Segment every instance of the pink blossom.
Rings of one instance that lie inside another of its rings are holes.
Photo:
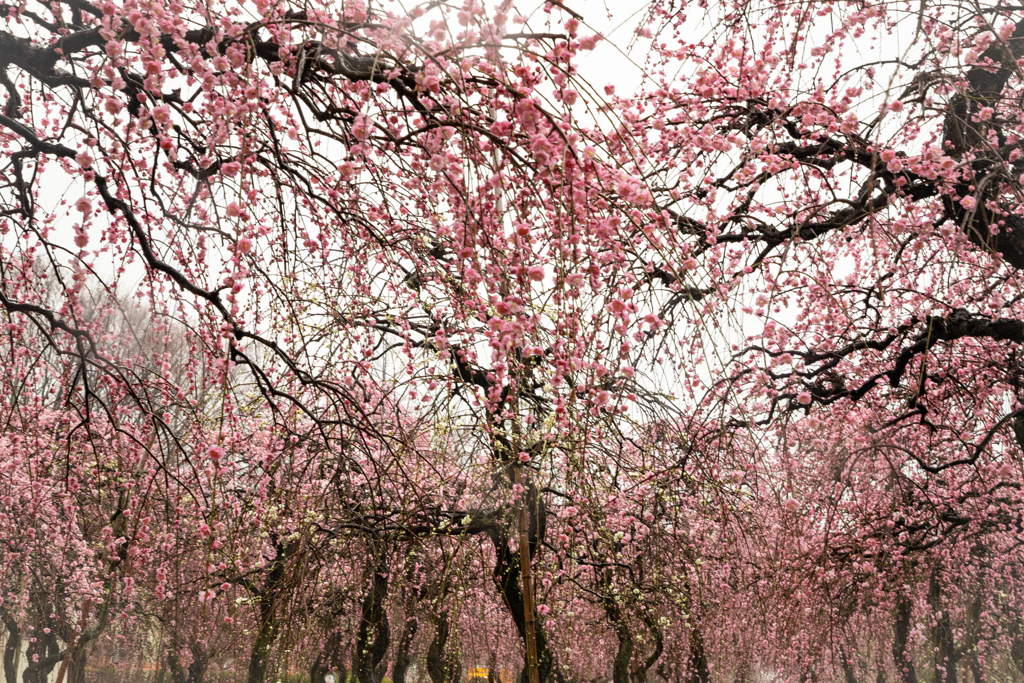
[[[352,136],[359,141],[366,141],[370,136],[372,127],[372,123],[368,117],[364,114],[358,114],[355,119],[351,127]]]

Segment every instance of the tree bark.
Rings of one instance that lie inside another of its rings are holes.
[[[602,574],[602,606],[609,620],[616,635],[618,643],[616,654],[612,664],[612,677],[613,683],[630,683],[630,664],[632,659],[634,643],[632,635],[613,590],[613,572],[611,568],[606,568]]]
[[[843,673],[845,683],[858,683],[856,672],[844,646],[840,646],[839,650],[840,662]]]
[[[247,683],[264,683],[269,665],[270,650],[277,637],[280,628],[278,608],[283,593],[286,587],[287,562],[298,552],[298,541],[292,541],[286,544],[276,541],[275,546],[276,554],[268,567],[263,586],[258,589],[250,584],[246,586],[254,596],[259,615],[258,633],[251,649],[247,678]]]
[[[1024,620],[1017,616],[1014,620],[1015,627],[1011,642],[1011,658],[1021,676],[1024,677]]]
[[[459,679],[459,657],[447,646],[450,634],[450,615],[446,609],[442,609],[436,620],[435,633],[427,652],[426,663],[427,671],[432,683],[456,683]]]
[[[897,596],[895,611],[894,636],[892,647],[892,651],[897,678],[900,683],[917,683],[917,678],[909,647],[909,637],[911,628],[912,608],[912,602],[910,596],[901,594]]]
[[[20,628],[15,620],[4,614],[2,619],[8,634],[4,649],[3,660],[3,665],[5,680],[6,683],[17,683],[17,669],[19,656],[21,648],[21,639]]]
[[[700,631],[698,627],[694,625],[690,631],[690,652],[689,675],[689,683],[709,683],[710,677],[706,653],[703,639]]]
[[[968,665],[972,673],[974,683],[982,683],[984,673],[978,650],[980,627],[980,615],[983,607],[980,589],[972,598],[971,603],[968,609],[967,647]]]
[[[664,640],[661,630],[652,615],[645,608],[642,609],[641,618],[643,622],[647,627],[654,639],[654,647],[644,660],[639,663],[633,671],[632,676],[635,683],[646,683],[647,679],[647,674],[662,655],[664,650]]]
[[[49,676],[60,660],[59,655],[59,647],[55,633],[44,634],[41,626],[44,622],[40,621],[36,631],[39,635],[29,643],[27,651],[27,665],[22,675],[23,683],[48,683]]]
[[[492,529],[489,534],[496,553],[496,561],[493,573],[493,578],[525,647],[526,641],[526,634],[524,612],[524,600],[521,590],[518,552],[514,553],[509,550],[507,535],[496,529]],[[550,649],[543,624],[537,623],[535,635],[538,660],[538,676],[541,683],[551,681],[555,683],[565,683],[564,677]],[[524,667],[523,680],[529,680]]]
[[[322,650],[315,657],[310,669],[310,677],[311,683],[325,683],[325,676],[332,670],[339,670],[339,675],[338,683],[345,683],[340,674],[344,669],[343,659],[341,655],[343,635],[341,629],[332,629],[328,635]]]
[[[362,616],[357,632],[354,660],[355,673],[359,683],[381,683],[384,672],[382,665],[390,642],[390,632],[385,605],[388,590],[387,563],[387,549],[381,548],[373,566],[370,587],[364,599],[362,607]]]
[[[936,623],[932,630],[932,643],[935,654],[934,667],[934,683],[957,683],[957,666],[958,656],[954,642],[951,621],[948,610],[944,608],[942,599],[941,572],[937,565],[931,573],[928,596],[929,606],[936,619]]]
[[[192,655],[192,661],[188,667],[188,674],[187,683],[202,683],[202,681],[212,655],[203,643],[194,640],[190,648]]]
[[[418,619],[414,616],[407,616],[403,629],[396,648],[391,678],[393,683],[405,683],[406,674],[412,661],[411,650],[412,643],[418,630],[419,624]]]

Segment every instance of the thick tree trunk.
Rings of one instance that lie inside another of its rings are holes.
[[[205,645],[199,642],[193,642],[190,648],[192,655],[192,661],[188,667],[188,674],[187,683],[202,683],[202,681],[212,655],[205,646]]]
[[[310,683],[325,683],[326,675],[329,671],[326,661],[327,657],[325,651],[320,651],[314,658],[310,668]]]
[[[968,665],[972,673],[974,683],[982,683],[984,673],[978,649],[980,628],[980,617],[983,605],[980,592],[974,595],[968,608],[967,649]]]
[[[417,616],[418,603],[423,596],[423,589],[419,572],[419,554],[418,545],[414,543],[410,545],[405,561],[405,581],[403,589],[404,601],[404,622],[393,659],[393,665],[391,678],[393,683],[405,683],[407,672],[412,660],[412,645],[419,628],[419,620]]]
[[[59,647],[56,636],[52,631],[48,634],[44,634],[40,626],[36,632],[43,634],[30,641],[27,651],[26,668],[21,676],[24,683],[48,683],[49,676],[60,660],[59,655]]]
[[[6,683],[17,683],[17,670],[22,641],[20,633],[20,629],[16,622],[11,618],[4,616],[3,621],[7,631],[7,638],[4,649],[3,658],[3,665],[5,680]]]
[[[185,683],[187,676],[185,668],[181,663],[176,648],[172,648],[172,651],[167,654],[167,660],[168,670],[170,674],[172,683]]]
[[[654,646],[646,658],[633,670],[633,679],[635,683],[646,683],[647,679],[647,674],[655,664],[661,656],[664,650],[664,642],[662,633],[657,623],[651,615],[651,614],[644,610],[641,617],[654,639]]]
[[[260,605],[260,627],[253,645],[251,652],[247,679],[248,683],[264,683],[269,665],[270,648],[275,640],[278,628],[277,623],[276,606],[272,597],[267,599],[270,606]]]
[[[388,589],[387,564],[387,549],[381,549],[373,567],[370,587],[364,599],[362,607],[362,616],[357,632],[354,659],[355,674],[359,683],[381,683],[384,672],[382,665],[390,642],[390,633],[385,604]]]
[[[292,541],[286,544],[276,543],[276,556],[269,565],[262,587],[256,588],[249,586],[249,590],[253,594],[259,613],[259,621],[257,633],[251,651],[246,683],[262,683],[266,681],[271,648],[276,640],[280,628],[278,607],[286,587],[287,561],[298,552],[298,541]]]
[[[74,648],[68,667],[66,679],[67,683],[85,683],[85,669],[87,661],[87,654],[86,647],[83,645]]]
[[[633,651],[633,639],[628,627],[623,624],[615,624],[614,627],[618,641],[618,646],[616,655],[613,661],[612,674],[613,683],[630,683],[630,669],[629,669]]]
[[[1014,620],[1014,634],[1011,641],[1011,658],[1020,675],[1024,678],[1024,620],[1017,616]]]
[[[699,628],[695,624],[690,631],[690,651],[689,674],[689,683],[709,683],[710,677],[706,653],[703,639]]]
[[[459,679],[459,659],[456,653],[448,645],[450,633],[450,617],[447,609],[442,609],[436,620],[435,634],[427,652],[426,665],[427,671],[432,683],[457,683]]]
[[[853,664],[850,660],[845,647],[840,646],[839,653],[840,662],[843,673],[845,683],[858,683],[858,679]]]
[[[310,673],[311,683],[325,683],[325,676],[332,670],[338,671],[339,675],[337,683],[346,683],[347,673],[342,655],[344,648],[342,647],[344,635],[340,629],[332,629],[327,637],[323,649],[318,653],[311,666]]]
[[[602,606],[609,620],[616,635],[618,643],[616,654],[612,664],[612,677],[613,683],[630,683],[630,664],[632,659],[634,646],[632,634],[625,619],[613,589],[613,572],[611,568],[606,568],[602,574],[601,586],[602,590]]]
[[[892,647],[892,651],[897,678],[900,683],[917,683],[917,678],[909,647],[909,638],[912,625],[911,621],[912,615],[912,602],[910,596],[902,595],[897,596],[895,609],[894,636]]]
[[[933,570],[930,578],[928,598],[930,610],[937,620],[932,630],[932,645],[935,653],[934,668],[934,683],[957,683],[957,662],[959,658],[955,647],[950,616],[948,609],[944,609],[942,598],[943,593],[941,584],[940,569],[936,566]]]
[[[520,586],[519,553],[512,553],[508,546],[508,536],[497,530],[491,530],[490,535],[496,554],[496,561],[493,573],[494,580],[525,647],[526,639],[524,608],[524,601]],[[550,649],[544,627],[538,622],[536,626],[536,647],[538,658],[538,670],[540,683],[566,683]]]
[[[419,624],[418,619],[414,616],[408,616],[403,627],[401,635],[399,639],[393,659],[392,677],[391,677],[392,683],[405,683],[406,673],[412,661],[411,650],[412,643],[418,630]]]

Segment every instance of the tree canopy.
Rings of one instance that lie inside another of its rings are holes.
[[[1008,2],[770,0],[652,1],[639,11],[580,2],[163,0],[27,0],[4,6],[0,32],[0,633],[5,683],[102,680],[279,680],[456,683],[474,669],[492,683],[803,681],[1024,681],[1024,357],[1024,8]],[[609,72],[622,64],[640,73],[635,89]]]

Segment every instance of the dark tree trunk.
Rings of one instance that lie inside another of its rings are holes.
[[[17,683],[17,660],[20,652],[22,641],[18,624],[10,617],[3,615],[3,622],[7,631],[7,639],[5,643],[3,658],[3,665],[5,680],[6,683]]]
[[[627,626],[620,623],[616,625],[613,621],[613,625],[618,641],[618,645],[615,657],[613,661],[613,666],[612,675],[613,683],[630,683],[630,675],[629,666],[632,658],[633,648],[633,641],[632,636]]]
[[[65,680],[69,683],[85,683],[85,669],[87,661],[87,653],[85,645],[81,645],[74,648],[69,664]]]
[[[278,628],[275,601],[274,596],[265,596],[259,600],[260,623],[258,632],[251,651],[250,660],[247,679],[248,683],[264,683],[269,665],[270,649],[276,638]]]
[[[435,634],[428,649],[426,661],[427,671],[432,683],[457,683],[459,679],[459,657],[447,646],[450,634],[450,617],[447,610],[442,609],[436,620]]]
[[[167,660],[168,670],[171,677],[172,683],[185,683],[187,676],[186,670],[181,663],[176,648],[172,648],[172,651],[167,654]]]
[[[23,683],[48,683],[48,677],[55,667],[59,660],[59,647],[55,633],[43,634],[41,628],[37,628],[37,632],[42,635],[37,636],[34,642],[30,642],[26,654],[26,661],[27,665],[22,675]]]
[[[934,667],[934,683],[957,683],[957,660],[959,659],[954,642],[951,621],[948,609],[944,609],[942,598],[942,590],[939,567],[935,567],[932,572],[929,583],[928,601],[932,614],[936,616],[936,623],[932,631],[932,643],[935,654]]]
[[[404,622],[393,660],[394,662],[391,678],[393,683],[405,683],[407,672],[412,660],[411,651],[413,641],[419,629],[419,621],[417,615],[417,608],[419,600],[423,597],[423,589],[421,583],[418,545],[411,544],[405,559],[405,580],[403,589],[404,599]]]
[[[1024,635],[1019,628],[1010,646],[1010,655],[1013,660],[1018,672],[1024,677]]]
[[[901,595],[897,596],[895,609],[894,636],[892,647],[892,651],[897,678],[900,683],[917,683],[917,678],[909,647],[909,638],[912,625],[911,621],[912,615],[912,604],[910,596]]]
[[[280,627],[278,609],[286,585],[287,561],[298,552],[298,540],[284,544],[279,541],[275,543],[276,555],[269,565],[262,587],[256,588],[249,585],[249,590],[253,594],[259,613],[259,623],[256,637],[251,650],[247,679],[247,683],[265,683],[269,664],[270,650],[276,640]]]
[[[188,672],[187,683],[202,683],[203,678],[209,663],[212,653],[208,651],[204,644],[197,642],[193,642],[190,648],[192,656],[192,661],[188,667]]]
[[[616,635],[618,643],[615,657],[612,664],[612,677],[613,683],[630,683],[630,665],[633,654],[633,638],[613,589],[613,570],[607,567],[601,575],[602,607]]]
[[[406,674],[409,666],[412,660],[411,651],[411,647],[419,626],[418,619],[414,616],[408,616],[403,627],[401,635],[399,639],[394,657],[394,661],[391,679],[393,683],[405,683]]]
[[[709,683],[710,678],[707,658],[703,639],[699,628],[695,624],[690,631],[690,638],[689,683]]]
[[[519,634],[525,649],[526,638],[524,604],[520,580],[520,564],[518,552],[512,553],[509,549],[507,535],[497,530],[491,530],[490,535],[496,554],[496,561],[493,573],[493,578]],[[536,648],[538,659],[538,671],[540,683],[565,683],[561,670],[557,667],[548,643],[545,631],[541,623],[536,623]],[[534,523],[533,527],[544,527]]]
[[[845,647],[840,646],[839,655],[845,683],[858,683],[858,679],[852,663],[849,658],[848,654]]]
[[[647,674],[662,655],[664,648],[663,636],[660,629],[652,616],[645,609],[641,617],[654,639],[654,646],[649,655],[641,663],[637,665],[633,672],[633,680],[637,683],[646,683],[647,679]]]
[[[388,589],[387,564],[387,549],[381,549],[374,565],[369,589],[364,599],[362,607],[362,616],[357,632],[354,659],[355,674],[359,683],[381,683],[384,672],[382,665],[390,642],[390,633],[385,604]]]
[[[983,606],[980,592],[974,595],[968,610],[967,649],[968,665],[972,673],[974,683],[982,683],[984,673],[978,651],[980,627],[980,616]]]
[[[314,658],[310,668],[310,683],[325,683],[326,675],[329,671],[326,661],[327,657],[325,651],[320,651]]]
[[[323,648],[316,656],[310,670],[311,683],[325,683],[325,677],[330,671],[335,670],[339,671],[338,683],[346,683],[345,679],[341,677],[343,671],[347,677],[344,664],[342,643],[344,636],[340,629],[332,629],[327,637]]]

